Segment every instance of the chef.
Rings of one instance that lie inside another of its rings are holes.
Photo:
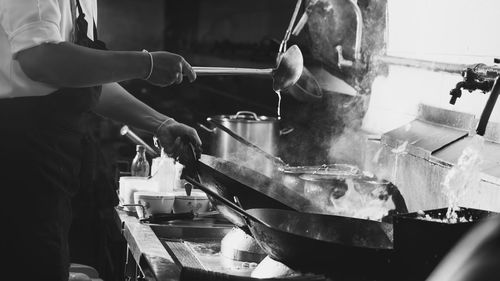
[[[83,115],[90,110],[123,123],[149,131],[156,135],[168,154],[176,154],[182,145],[189,142],[199,149],[201,142],[195,130],[153,109],[135,98],[117,83],[128,79],[144,79],[155,85],[164,86],[182,82],[184,77],[191,82],[197,78],[191,67],[181,56],[167,52],[133,52],[107,51],[105,45],[98,40],[96,0],[0,0],[0,135],[1,223],[0,251],[4,256],[0,269],[2,280],[68,280],[69,268],[67,235],[71,216],[70,199],[78,189],[78,179],[83,151],[82,147]]]

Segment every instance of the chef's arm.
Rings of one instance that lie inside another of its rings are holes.
[[[100,100],[95,110],[96,113],[134,127],[148,131],[156,135],[159,139],[162,146],[167,153],[173,153],[177,146],[176,142],[178,137],[186,137],[197,147],[201,147],[201,141],[195,129],[178,122],[163,114],[155,110],[146,104],[137,99],[117,83],[104,84]]]
[[[107,51],[88,48],[65,42],[59,43],[44,43],[31,48],[20,51],[15,56],[25,74],[31,79],[51,85],[56,88],[69,87],[87,87],[128,80],[149,78],[148,81],[156,85],[165,86],[175,83],[180,83],[185,74],[192,82],[196,77],[190,65],[179,55],[167,52],[156,52],[150,53],[134,51]]]
[[[98,104],[95,109],[96,113],[128,125],[134,127],[150,132],[155,133],[155,131],[163,121],[169,117],[158,112],[136,98],[121,86],[116,83],[103,84],[102,93]]]

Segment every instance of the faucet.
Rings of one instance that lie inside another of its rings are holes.
[[[455,104],[456,100],[461,97],[461,90],[463,89],[471,92],[475,90],[480,90],[484,93],[491,91],[490,95],[482,112],[476,131],[478,135],[484,136],[488,122],[499,95],[500,93],[500,83],[498,78],[500,75],[500,69],[496,66],[487,66],[484,64],[477,64],[466,68],[462,73],[463,81],[457,83],[454,89],[450,91],[451,98],[450,100],[450,104]],[[499,63],[500,59],[495,59],[494,62]]]
[[[358,5],[356,0],[348,0],[351,4],[356,15],[356,34],[354,50],[354,62],[344,59],[342,52],[342,46],[337,46],[336,48],[338,56],[338,64],[339,68],[346,67],[351,67],[357,63],[361,61],[361,45],[363,26],[363,19],[361,10]]]
[[[454,88],[450,92],[451,97],[450,104],[454,105],[457,99],[461,97],[462,89],[471,92],[475,90],[480,90],[484,93],[490,91],[492,87],[494,82],[491,78],[480,76],[476,70],[478,66],[484,64],[479,64],[471,68],[469,67],[462,71],[463,81],[458,82]]]

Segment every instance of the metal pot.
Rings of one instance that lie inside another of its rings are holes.
[[[212,123],[217,122],[257,147],[271,155],[276,156],[278,147],[279,136],[291,131],[280,131],[278,118],[263,116],[259,116],[255,113],[250,111],[240,111],[233,115],[220,115],[207,118],[207,121]],[[219,128],[210,129],[213,135],[211,143],[210,154],[220,158],[242,164],[266,175],[272,174],[274,167],[273,162],[268,159],[261,154],[257,153],[252,149],[234,138]]]

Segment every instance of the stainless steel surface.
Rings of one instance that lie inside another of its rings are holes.
[[[290,86],[281,90],[285,93],[287,93],[295,98],[300,101],[314,101],[320,99],[322,96],[322,91],[317,81],[310,71],[304,66],[301,74],[297,82]],[[290,21],[284,37],[279,47],[278,54],[276,60],[279,64],[287,48],[287,43],[290,37],[299,10],[302,2],[302,0],[298,0],[296,3],[295,8]]]
[[[242,111],[232,115],[220,115],[207,118],[207,121],[216,125],[222,125],[215,128],[212,141],[211,154],[220,158],[244,164],[250,168],[267,175],[271,174],[274,168],[274,162],[278,162],[276,157],[280,132],[279,129],[279,121],[276,117],[258,116],[255,113]],[[265,153],[257,154],[256,150],[262,151]],[[229,130],[224,130],[223,126]],[[230,130],[233,134],[228,133]]]
[[[213,220],[209,219],[201,219],[203,220],[185,221],[180,221],[174,222],[170,224],[149,224],[149,226],[159,238],[180,239],[207,238],[218,238],[222,239],[227,233],[229,233],[234,226],[228,223],[225,224],[217,223]]]
[[[218,128],[220,129],[244,145],[253,149],[257,152],[262,154],[262,155],[275,163],[279,165],[287,165],[281,159],[265,151],[259,147],[246,140],[246,139],[241,137],[225,126],[217,121],[216,121],[212,119],[211,122],[213,124]]]
[[[301,6],[302,0],[297,0],[293,13],[284,37],[282,41],[281,42],[278,53],[277,60],[279,62],[281,58],[282,54],[283,55],[287,48],[287,43],[290,37],[298,12]]]
[[[359,174],[359,168],[355,166],[346,164],[329,164],[331,165],[313,166],[287,166],[279,167],[273,177],[284,185],[301,194],[304,194],[304,180],[300,178],[301,175],[308,174],[338,175],[343,176],[353,176]]]
[[[240,213],[235,212],[226,205],[236,203],[244,209],[257,208],[282,209],[300,211],[318,212],[319,210],[312,202],[301,195],[269,177],[241,165],[225,160],[208,155],[202,155],[200,159],[193,164],[187,164],[183,171],[182,178],[193,184],[196,188],[201,182],[206,188],[211,189],[207,193],[211,202],[224,217],[239,227],[246,227],[245,222]],[[196,175],[200,178],[192,182]],[[197,170],[197,173],[192,173],[193,168]],[[222,201],[215,198],[222,197]],[[217,196],[211,196],[214,192]]]
[[[293,45],[283,54],[276,68],[272,69],[261,69],[241,68],[219,67],[192,67],[198,76],[207,75],[246,75],[269,76],[273,79],[273,89],[276,91],[281,91],[295,84],[298,80],[302,73],[303,67],[303,57],[301,52],[297,45]]]
[[[486,141],[483,148],[482,153],[482,160],[479,168],[483,173],[493,175],[500,175],[500,144],[495,143]],[[440,150],[433,154],[433,159],[438,159],[442,161],[451,165],[456,165],[460,156],[465,149],[473,144],[473,136],[469,136],[455,142]],[[497,179],[497,184],[500,180],[500,179]]]
[[[357,3],[357,0],[349,0],[349,1],[353,7],[354,12],[355,10],[356,18],[356,36],[354,50],[355,50],[354,54],[354,58],[356,62],[361,60],[361,44],[363,28],[363,21],[361,9],[359,7]]]
[[[383,134],[380,142],[393,148],[394,152],[401,154],[406,153],[420,157],[424,159],[430,159],[431,154],[468,135],[468,131],[453,128],[418,120],[414,120],[408,124]]]
[[[392,253],[392,243],[388,237],[388,233],[392,230],[392,225],[373,221],[337,216],[306,213],[287,210],[269,209],[255,209],[245,210],[224,198],[204,185],[186,176],[188,181],[198,188],[204,191],[244,217],[253,236],[269,256],[295,269],[303,271],[329,275],[333,274],[343,276],[362,275],[372,275],[376,277],[388,272],[389,260]],[[366,271],[356,272],[355,268],[363,267]]]
[[[258,75],[269,76],[273,74],[274,69],[270,68],[266,69],[241,68],[233,67],[208,67],[194,66],[193,69],[198,76],[217,75]]]
[[[146,153],[152,157],[158,157],[160,156],[158,152],[146,143],[131,130],[130,129],[127,125],[124,125],[120,130],[120,135],[125,136],[130,139],[133,143],[144,146],[146,150]]]
[[[323,96],[323,92],[315,76],[305,67],[304,67],[301,75],[296,83],[290,87],[286,88],[283,92],[289,94],[295,98],[300,101],[308,102],[317,101]]]
[[[476,126],[476,121],[474,115],[466,113],[449,110],[431,106],[423,104],[420,104],[417,119],[435,124],[441,125],[471,132],[475,130]]]
[[[134,260],[140,266],[142,271],[147,271],[152,273],[156,280],[174,281],[179,280],[180,272],[180,268],[172,257],[163,246],[158,238],[148,225],[140,223],[136,217],[128,215],[124,212],[118,211],[121,220],[123,225],[123,235],[127,242],[128,249],[131,253]]]
[[[338,62],[339,68],[346,67],[350,67],[355,66],[360,64],[361,60],[361,45],[363,26],[363,21],[361,9],[359,7],[356,0],[350,0],[348,1],[353,8],[356,16],[356,33],[354,47],[354,62],[343,59],[343,48],[340,44],[336,48],[338,55]]]

